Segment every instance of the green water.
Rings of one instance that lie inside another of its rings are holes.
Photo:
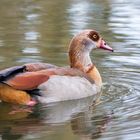
[[[14,108],[10,105],[5,103],[0,103],[0,140],[29,140],[33,139],[40,140],[118,140],[140,140],[140,112],[139,108],[140,104],[140,56],[140,19],[139,15],[140,11],[140,1],[138,0],[133,1],[127,0],[55,0],[7,0],[0,0],[0,69],[15,65],[19,65],[30,62],[49,62],[61,66],[68,65],[68,58],[67,53],[69,41],[75,34],[84,29],[95,29],[100,32],[103,37],[115,51],[114,53],[110,53],[98,50],[93,52],[91,55],[93,61],[98,68],[103,78],[103,91],[101,99],[102,103],[96,106],[91,106],[92,102],[91,98],[74,101],[70,101],[49,105],[38,105],[31,109],[34,111],[31,113],[19,113],[12,115],[7,114]]]

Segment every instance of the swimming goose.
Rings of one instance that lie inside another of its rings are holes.
[[[38,101],[47,103],[67,100],[71,100],[78,99],[90,96],[95,95],[101,90],[102,83],[102,79],[99,72],[96,67],[92,62],[90,58],[90,53],[93,49],[98,48],[106,50],[113,51],[113,49],[109,47],[103,39],[99,34],[99,33],[94,30],[85,30],[74,36],[70,43],[69,48],[69,53],[70,67],[59,67],[51,64],[45,63],[31,63],[25,64],[21,66],[17,66],[6,69],[0,71],[0,100],[14,104],[31,105],[31,106],[37,103]]]

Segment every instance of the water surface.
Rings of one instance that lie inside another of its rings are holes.
[[[0,140],[29,140],[33,139],[42,140],[50,139],[48,140],[85,140],[83,139],[90,140],[140,140],[140,112],[139,108],[140,104],[139,100],[140,100],[140,52],[140,20],[139,16],[140,10],[140,1],[138,0],[133,1],[127,0],[84,0],[64,0],[66,1],[58,0],[47,1],[25,0],[1,0],[0,9],[0,69],[11,66],[32,62],[49,62],[61,66],[68,65],[68,56],[67,54],[68,44],[73,35],[84,29],[94,28],[101,33],[104,38],[115,51],[114,53],[109,53],[105,51],[96,50],[91,55],[93,61],[97,66],[103,78],[103,91],[101,99],[102,103],[96,106],[92,106],[92,98],[88,98],[80,100],[58,103],[50,105],[38,105],[31,109],[34,111],[31,113],[18,113],[14,115],[7,115],[12,109],[11,105],[4,103],[0,103],[0,108],[1,112],[0,117]]]

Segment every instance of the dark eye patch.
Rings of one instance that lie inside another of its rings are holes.
[[[99,39],[100,38],[98,33],[95,31],[90,31],[89,35],[88,35],[90,39],[97,42]]]

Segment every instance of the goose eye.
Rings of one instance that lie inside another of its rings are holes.
[[[95,40],[97,37],[97,35],[94,34],[93,37]]]

